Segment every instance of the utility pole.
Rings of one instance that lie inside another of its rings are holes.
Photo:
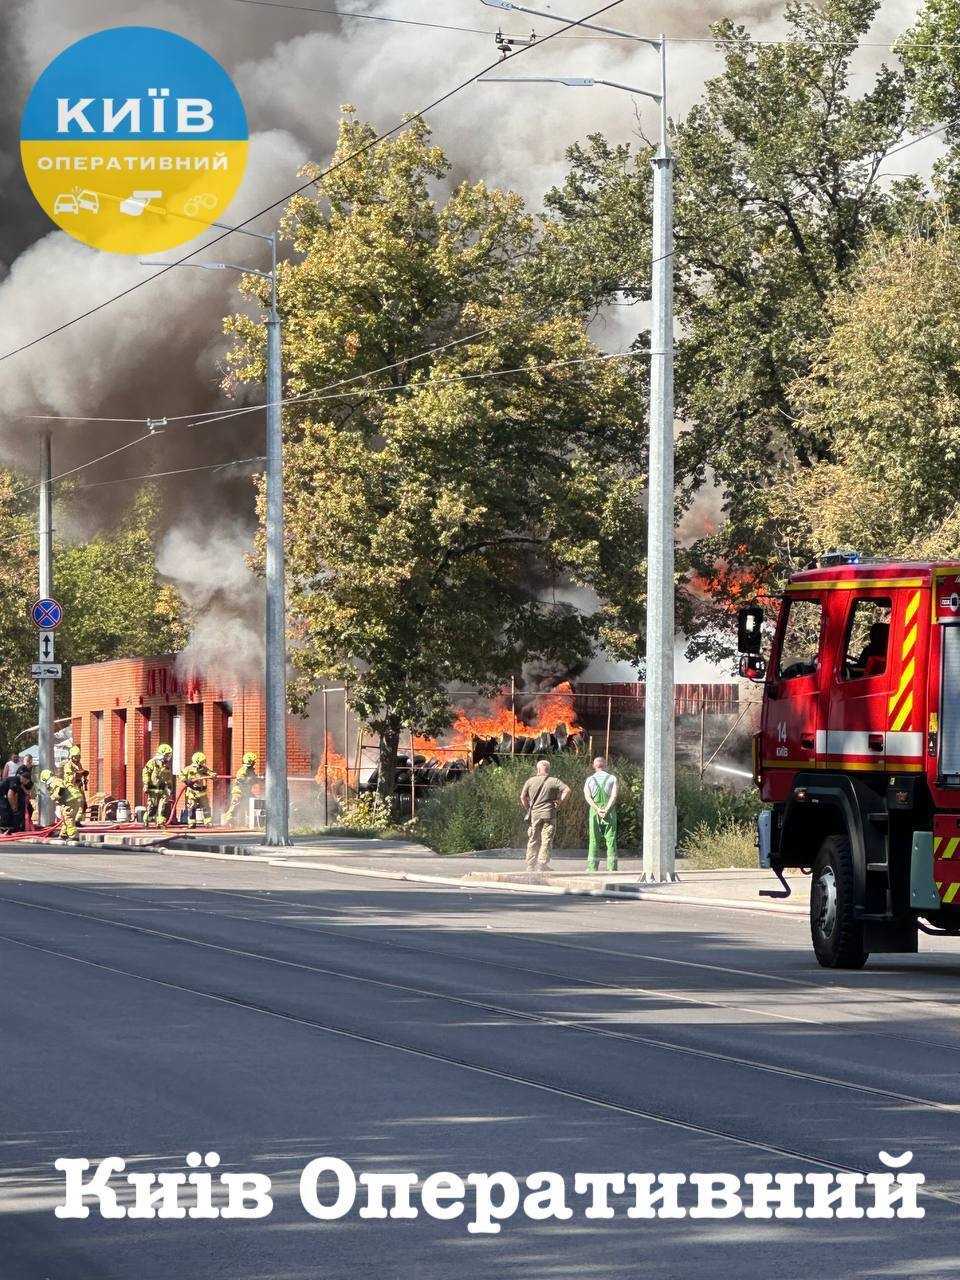
[[[266,702],[265,837],[267,845],[289,845],[289,801],[287,767],[286,715],[287,709],[286,672],[285,538],[284,533],[282,408],[281,325],[278,304],[277,237],[217,222],[210,225],[268,242],[271,248],[271,272],[223,262],[170,263],[139,258],[142,266],[182,266],[208,270],[231,270],[260,277],[270,282],[271,300],[267,322],[266,565],[265,685]]]
[[[654,178],[651,307],[646,650],[646,688],[642,882],[675,881],[676,811],[675,763],[674,620],[675,599],[674,506],[674,419],[673,172],[675,163],[668,140],[666,40],[663,34],[656,39],[580,22],[592,30],[625,36],[656,49],[659,56],[659,93],[597,77],[577,76],[481,76],[480,83],[557,83],[572,88],[608,87],[654,99],[659,109],[659,145],[652,162]],[[505,0],[481,0],[488,6],[555,20],[574,22],[560,14],[537,10]]]
[[[676,838],[674,632],[674,409],[673,180],[674,160],[668,142],[666,103],[666,40],[662,34],[659,42],[661,87],[659,148],[652,161],[654,177],[652,258],[652,288],[647,570],[646,669],[642,882],[675,881]]]
[[[266,651],[265,658],[267,741],[266,787],[266,844],[274,846],[289,845],[289,812],[286,723],[287,713],[286,669],[285,544],[284,532],[281,339],[277,291],[277,242],[275,233],[271,238],[272,260],[271,283],[271,309],[267,324],[266,567]]]
[[[52,595],[52,564],[53,558],[52,535],[52,459],[51,436],[48,431],[41,438],[40,478],[38,522],[39,566],[39,598],[48,600]],[[54,680],[42,679],[38,681],[39,704],[38,721],[39,770],[54,768]],[[48,826],[53,820],[53,805],[43,791],[40,795],[40,811],[41,825]]]

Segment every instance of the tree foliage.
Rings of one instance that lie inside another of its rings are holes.
[[[382,736],[382,789],[390,792],[400,727],[435,731],[448,719],[447,684],[453,680],[491,689],[532,656],[568,666],[587,659],[599,637],[613,652],[636,655],[642,615],[644,439],[639,378],[632,360],[604,360],[588,336],[579,302],[546,300],[537,282],[543,243],[537,224],[517,195],[478,183],[447,184],[448,163],[419,119],[396,139],[376,146],[316,181],[315,192],[292,200],[281,223],[294,255],[279,273],[286,392],[304,398],[285,409],[287,566],[297,698],[300,706],[323,679],[347,680],[354,709]],[[264,331],[259,319],[237,314],[226,323],[235,340],[228,384],[264,377]],[[373,142],[374,131],[345,111],[336,160]],[[593,588],[603,605],[575,608],[561,593],[571,585]],[[250,278],[245,290],[265,301],[261,283]]]
[[[694,649],[710,650],[719,613],[702,590],[705,581],[729,608],[751,575],[777,561],[781,530],[756,514],[767,490],[836,460],[832,439],[795,406],[795,386],[804,380],[831,324],[829,300],[848,277],[862,248],[877,234],[895,232],[912,221],[922,200],[921,184],[913,179],[881,180],[882,161],[908,132],[913,111],[903,72],[883,66],[865,93],[853,91],[853,53],[874,19],[878,0],[793,0],[785,12],[790,39],[769,45],[752,40],[744,27],[725,20],[712,27],[726,64],[684,121],[674,125],[672,140],[677,159],[677,413],[683,425],[678,442],[677,472],[681,506],[689,508],[705,483],[719,485],[724,511],[719,530],[701,521],[679,562],[692,586],[680,621],[698,633]],[[647,298],[650,190],[647,149],[638,153],[595,138],[571,151],[571,174],[548,201],[559,228],[556,238],[580,243],[595,301],[613,295]],[[619,241],[617,226],[629,226],[633,234]]]
[[[64,608],[64,622],[57,636],[57,659],[68,666],[126,656],[150,656],[181,648],[186,638],[183,603],[173,588],[163,583],[154,565],[158,530],[157,495],[152,489],[141,489],[111,529],[81,543],[54,538],[54,592]],[[19,731],[37,722],[37,685],[29,676],[29,664],[37,660],[37,632],[29,618],[29,606],[37,595],[36,491],[6,471],[0,471],[0,541],[6,568],[0,579],[0,738],[8,746]],[[56,688],[56,715],[70,714],[70,680],[62,680]],[[82,489],[58,498],[55,527],[60,513],[83,502]]]

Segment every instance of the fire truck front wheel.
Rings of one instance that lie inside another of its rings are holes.
[[[864,925],[854,919],[854,870],[851,846],[846,835],[833,835],[826,838],[821,846],[813,867],[810,904],[810,918],[812,942],[818,962],[822,967],[854,969],[862,968],[869,956],[864,947]]]

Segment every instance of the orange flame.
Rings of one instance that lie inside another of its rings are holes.
[[[348,767],[345,757],[336,751],[333,744],[332,736],[328,732],[325,741],[325,747],[315,777],[316,782],[322,786],[325,780],[332,786],[346,784]]]
[[[443,763],[464,755],[464,751],[458,746],[444,746],[435,738],[414,735],[413,740],[414,752],[416,756],[421,757],[427,761],[435,761]]]
[[[495,700],[488,713],[468,713],[463,707],[457,710],[453,727],[455,746],[468,751],[473,738],[498,738],[502,735],[514,735],[519,738],[534,738],[545,732],[553,733],[562,725],[571,733],[577,733],[581,728],[577,719],[573,688],[568,682],[560,683],[552,692],[535,698],[533,717],[531,723],[526,723],[512,711],[506,698],[502,695]]]
[[[554,732],[561,726],[565,726],[569,732],[576,732],[580,727],[577,720],[572,686],[567,682],[563,682],[548,694],[538,699],[536,703],[536,717],[531,729],[535,735],[541,732]]]

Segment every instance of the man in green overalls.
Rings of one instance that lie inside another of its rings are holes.
[[[618,785],[616,777],[606,771],[606,760],[602,757],[598,757],[593,761],[594,773],[589,776],[584,785],[584,794],[588,807],[588,854],[587,871],[597,871],[601,841],[605,847],[606,857],[606,869],[612,872],[617,870],[617,805]]]

